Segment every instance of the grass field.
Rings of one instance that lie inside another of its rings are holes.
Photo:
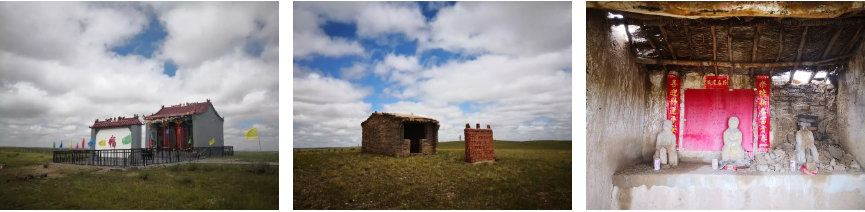
[[[400,158],[366,154],[361,154],[359,149],[351,150],[343,147],[340,151],[318,151],[302,150],[294,154],[293,180],[294,208],[299,209],[571,209],[572,197],[571,141],[545,141],[517,142],[495,141],[495,154],[500,161],[490,164],[469,164],[464,162],[464,142],[440,142],[438,154]]]
[[[30,165],[50,162],[51,154],[20,152],[7,152],[0,148],[0,163],[9,164],[0,171],[0,210],[31,209],[193,209],[279,209],[279,182],[278,167],[258,164],[254,165],[185,164],[162,167],[150,167],[146,169],[129,170],[87,167],[62,164],[51,164],[47,169],[40,165]],[[272,153],[266,156],[260,156],[255,153],[245,153],[241,157],[268,160],[278,154]],[[36,175],[47,174],[47,178],[20,179],[29,175]]]
[[[257,162],[279,162],[279,154],[275,152],[235,152],[233,158],[236,158],[242,161]]]

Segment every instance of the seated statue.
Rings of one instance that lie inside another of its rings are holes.
[[[656,150],[653,157],[655,159],[660,159],[662,164],[668,164],[672,166],[677,166],[678,162],[678,158],[676,148],[676,136],[672,132],[672,121],[666,119],[663,123],[663,130],[658,134],[656,142]]]
[[[816,147],[814,143],[815,140],[812,132],[808,130],[805,126],[801,126],[799,131],[796,132],[796,137],[797,147],[796,145],[797,153],[797,162],[799,165],[803,165],[808,162],[812,162],[819,163],[819,154]],[[810,150],[811,158],[815,161],[806,161],[805,150],[806,148]]]
[[[724,131],[723,135],[724,145],[722,149],[722,161],[727,162],[731,162],[740,161],[746,159],[746,153],[741,145],[742,141],[742,132],[738,129],[739,121],[737,117],[731,117],[728,122],[729,128]]]

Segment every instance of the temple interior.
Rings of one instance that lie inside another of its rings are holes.
[[[860,2],[587,2],[586,58],[587,68],[587,209],[865,209],[865,179],[861,161],[865,161],[865,62],[865,48],[861,45],[865,32],[865,5]],[[665,122],[671,123],[670,130],[665,130]]]

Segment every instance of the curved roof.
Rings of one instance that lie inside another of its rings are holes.
[[[122,127],[136,125],[143,125],[139,119],[133,117],[131,118],[121,117],[117,117],[115,118],[107,119],[103,121],[96,120],[93,126],[89,127],[94,129],[101,128],[105,128]]]
[[[208,100],[207,102],[202,102],[186,103],[177,105],[173,105],[169,107],[163,107],[157,112],[149,116],[144,116],[144,120],[149,120],[171,116],[177,116],[191,114],[199,114],[207,111],[207,109],[212,107],[212,103]],[[214,113],[222,120],[223,119],[214,109]]]

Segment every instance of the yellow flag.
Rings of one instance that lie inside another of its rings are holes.
[[[73,143],[73,142],[71,139],[70,142],[69,148],[71,151]]]
[[[209,145],[213,145],[215,142],[215,138],[209,141]]]
[[[257,138],[258,136],[257,131],[257,127],[254,127],[246,131],[245,136],[246,139],[248,140],[253,138]]]
[[[101,146],[105,146],[105,140],[104,139],[100,141],[99,144]]]

